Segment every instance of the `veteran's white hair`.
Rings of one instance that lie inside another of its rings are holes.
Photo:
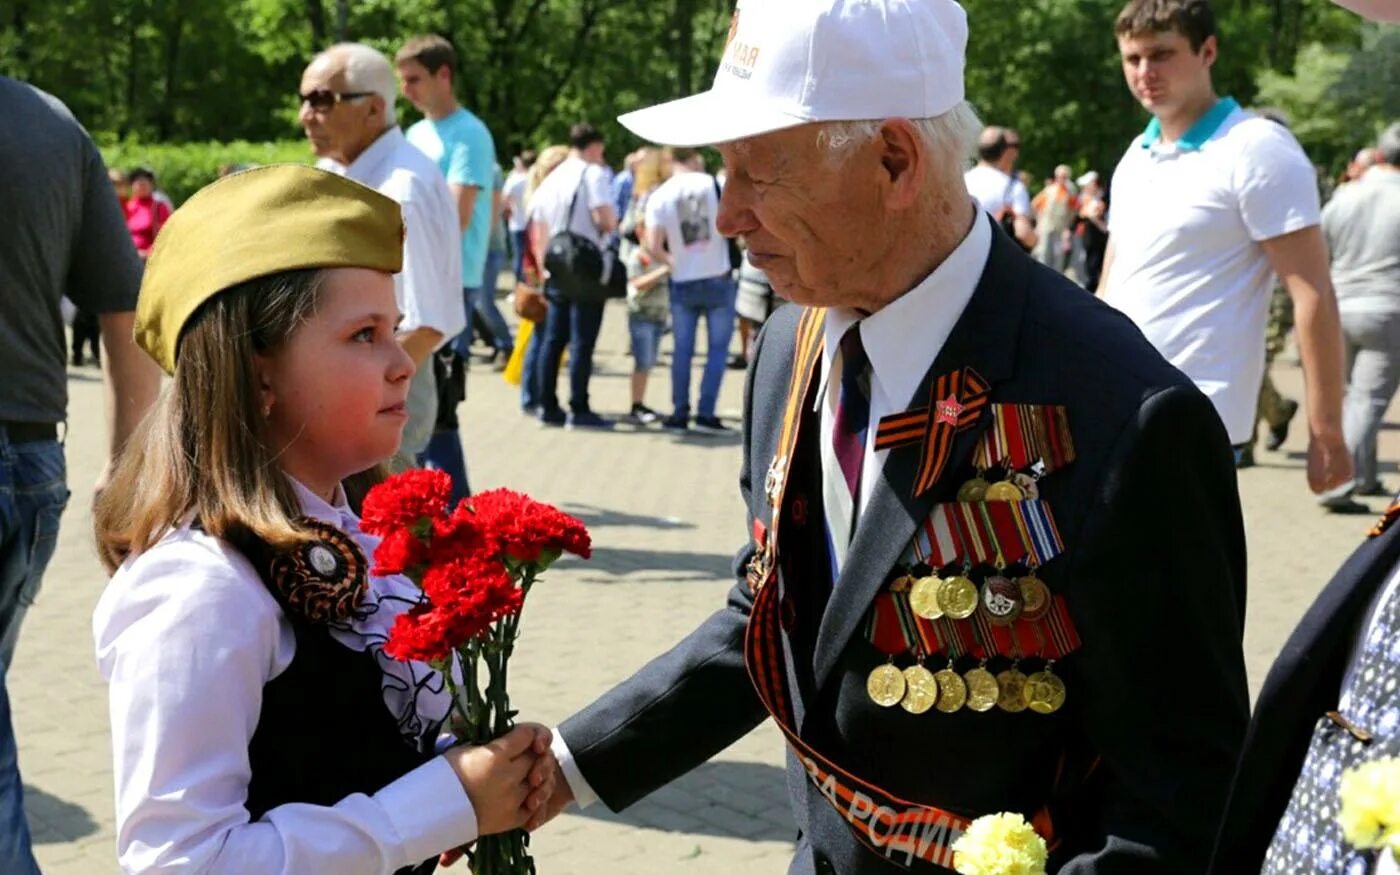
[[[910,120],[933,155],[941,157],[960,172],[964,167],[966,159],[973,153],[982,124],[971,105],[965,101],[940,116]],[[868,142],[879,134],[883,120],[867,120],[823,124],[817,134],[818,146],[826,146],[833,161],[842,161],[859,145]]]
[[[384,54],[370,46],[358,43],[340,43],[329,48],[318,57],[333,57],[341,62],[346,89],[353,92],[369,92],[382,98],[385,106],[386,128],[397,123],[396,103],[397,93],[397,82],[394,69],[390,61]]]

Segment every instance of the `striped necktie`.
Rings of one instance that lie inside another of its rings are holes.
[[[840,342],[841,369],[830,441],[831,457],[834,467],[829,467],[824,477],[824,491],[834,572],[844,565],[845,555],[854,531],[859,509],[861,482],[870,412],[869,389],[869,361],[862,344],[858,323],[847,330]]]

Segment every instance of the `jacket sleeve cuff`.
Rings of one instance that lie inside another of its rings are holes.
[[[577,762],[557,728],[552,731],[551,750],[559,764],[576,804],[580,808],[585,808],[597,802],[599,798],[582,774]]]

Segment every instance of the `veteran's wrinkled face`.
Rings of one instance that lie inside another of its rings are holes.
[[[923,169],[910,124],[898,119],[875,137],[834,154],[819,124],[807,125],[718,146],[727,174],[717,222],[720,232],[729,237],[744,236],[752,264],[765,272],[777,295],[807,305],[869,308],[887,296],[880,264],[889,248],[902,238],[898,224],[923,180],[916,178]]]
[[[301,78],[299,94],[303,97],[300,105],[299,120],[315,154],[348,165],[383,132],[382,99],[374,95],[335,100],[327,106],[315,106],[305,96],[341,95],[357,93],[349,88],[345,77],[343,61],[333,55],[323,55],[309,65]]]

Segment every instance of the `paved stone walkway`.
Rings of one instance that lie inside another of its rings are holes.
[[[473,371],[462,420],[474,488],[509,485],[565,507],[592,527],[597,550],[591,562],[563,561],[531,598],[524,625],[525,639],[512,674],[516,699],[526,717],[552,723],[565,717],[670,645],[721,605],[730,582],[729,560],[746,533],[736,485],[740,438],[676,437],[653,430],[586,434],[543,429],[519,415],[514,391],[484,367]],[[75,491],[40,602],[29,616],[10,678],[29,813],[43,870],[50,875],[114,873],[112,788],[105,688],[94,667],[89,618],[104,581],[91,541],[88,491],[99,467],[102,438],[101,382],[95,370],[79,369],[70,376],[69,480]],[[785,871],[793,834],[782,783],[782,738],[767,723],[698,770],[617,816],[598,808],[566,815],[533,840],[544,874],[734,873],[776,875]],[[1303,430],[1300,426],[1281,453],[1261,453],[1259,467],[1241,473],[1252,572],[1246,642],[1252,686],[1257,689],[1282,641],[1325,580],[1361,538],[1371,518],[1323,516],[1312,504],[1303,482]],[[610,306],[596,357],[595,407],[606,414],[626,410],[629,363],[623,310]],[[729,372],[719,412],[733,421],[739,413],[742,378]],[[1280,389],[1297,396],[1301,380],[1295,363],[1276,368]],[[659,370],[648,395],[654,407],[666,409],[670,382]],[[1389,429],[1382,436],[1382,457],[1400,458],[1400,439]],[[1396,486],[1395,465],[1387,463],[1386,476]],[[1378,513],[1385,501],[1370,500]]]

